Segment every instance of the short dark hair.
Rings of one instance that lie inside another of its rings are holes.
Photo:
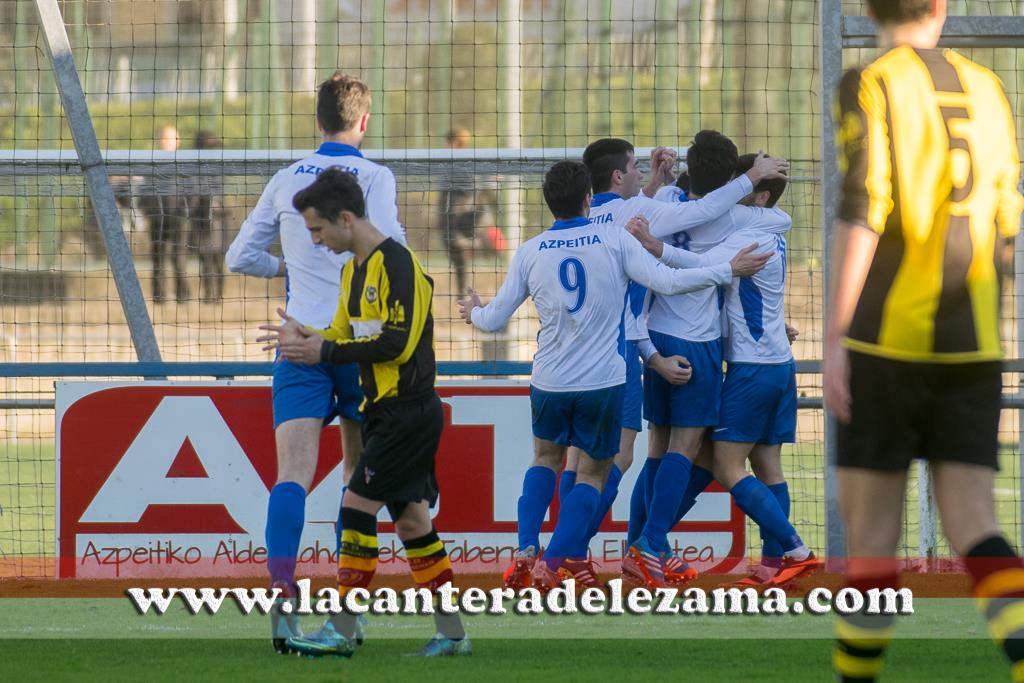
[[[607,191],[611,186],[612,173],[616,170],[625,173],[628,164],[629,154],[634,152],[634,147],[628,140],[613,138],[604,138],[590,144],[584,151],[583,160],[591,175],[594,193]]]
[[[716,131],[702,130],[696,136],[687,153],[687,167],[690,180],[690,190],[692,194],[703,196],[723,186],[733,178],[738,158],[737,146],[727,137]]]
[[[690,180],[688,172],[684,171],[678,176],[675,184],[677,188],[681,189],[685,192],[689,193],[690,189]]]
[[[783,177],[768,179],[762,179],[754,188],[754,192],[769,192],[770,195],[766,207],[774,207],[784,192],[787,186],[787,179]],[[745,173],[751,169],[757,157],[757,154],[744,154],[738,158],[736,169],[736,175]]]
[[[365,217],[365,199],[361,188],[355,175],[337,168],[328,168],[321,172],[314,182],[293,197],[293,206],[299,213],[313,207],[324,219],[335,222],[342,211],[348,211],[361,218]]]
[[[932,11],[933,0],[866,0],[871,12],[879,24],[895,24],[908,23],[920,20],[928,16]]]
[[[337,70],[333,75],[319,86],[317,96],[316,117],[325,134],[334,134],[350,130],[370,111],[372,100],[369,88],[364,81]]]
[[[546,173],[543,185],[543,192],[547,205],[556,219],[572,218],[582,215],[584,200],[591,190],[591,175],[586,165],[582,163],[573,161],[561,161],[553,165]]]

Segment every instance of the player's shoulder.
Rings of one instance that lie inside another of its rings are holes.
[[[393,238],[389,237],[378,247],[378,252],[382,258],[384,269],[392,273],[398,270],[407,271],[413,270],[414,271],[420,270],[419,263],[414,253],[410,249]]]
[[[656,193],[653,199],[656,201],[665,202],[674,202],[685,201],[681,199],[685,193],[683,190],[675,185],[668,185],[659,189]]]
[[[990,69],[968,58],[953,50],[945,50],[943,54],[950,63],[956,68],[958,72],[972,81],[972,85],[983,84],[997,91],[1005,98],[1005,89],[1002,80]]]

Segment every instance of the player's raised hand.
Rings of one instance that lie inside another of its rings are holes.
[[[472,325],[471,313],[474,308],[483,306],[477,292],[471,288],[467,288],[467,298],[463,299],[458,302],[460,316],[468,325]]]
[[[732,269],[733,277],[748,277],[762,270],[774,252],[769,252],[762,254],[754,254],[753,252],[760,246],[757,242],[739,251],[730,262]]]
[[[747,173],[748,177],[754,185],[764,179],[769,179],[781,177],[786,177],[790,165],[786,159],[770,157],[760,151],[751,169]]]
[[[672,385],[682,385],[687,383],[692,377],[692,367],[687,358],[677,355],[671,356],[666,358],[656,353],[647,362],[655,372]]]

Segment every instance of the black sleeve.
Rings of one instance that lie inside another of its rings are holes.
[[[837,135],[839,168],[843,176],[838,216],[841,220],[867,226],[870,199],[867,188],[868,158],[868,126],[867,115],[860,103],[860,94],[862,71],[858,68],[845,73],[839,88],[837,112]]]

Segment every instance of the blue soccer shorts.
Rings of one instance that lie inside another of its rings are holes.
[[[796,365],[794,361],[780,364],[728,363],[723,390],[719,423],[712,433],[712,440],[719,441],[775,445],[795,442],[797,417]]]
[[[550,392],[531,386],[530,394],[532,411],[533,434],[538,438],[548,440],[560,445],[577,447],[595,459],[602,460],[614,457],[619,452],[625,384],[612,387],[587,391]]]
[[[644,397],[643,416],[654,425],[677,427],[710,427],[718,424],[722,387],[722,339],[705,342],[691,342],[652,330],[648,333],[654,346],[663,357],[682,356],[688,360],[693,372],[688,383],[681,385],[672,385],[651,369],[645,369],[643,381]]]
[[[353,420],[362,421],[360,408],[364,397],[359,381],[359,370],[356,364],[333,365],[327,364],[299,364],[290,362],[279,356],[274,364],[272,374],[272,393],[274,428],[289,420],[304,418],[321,418],[326,425],[336,416]]]
[[[622,428],[634,430],[638,432],[642,431],[643,383],[643,369],[636,341],[625,341],[626,382],[623,403],[623,411]]]

